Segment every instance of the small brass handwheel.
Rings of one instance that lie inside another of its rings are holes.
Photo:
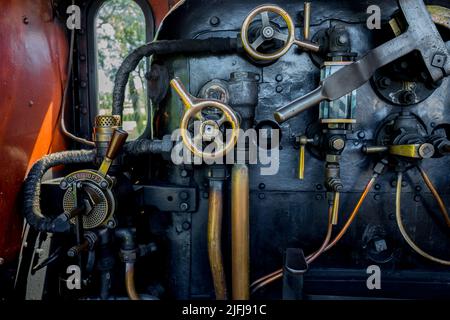
[[[182,101],[186,109],[180,124],[180,131],[183,142],[188,149],[195,155],[207,159],[217,159],[224,156],[233,149],[238,140],[239,132],[239,121],[235,112],[228,106],[217,100],[213,100],[199,99],[189,94],[179,79],[176,78],[171,80],[171,85]],[[225,144],[221,136],[221,126],[228,122],[231,126],[231,134]],[[211,109],[217,111],[223,115],[217,120],[206,119],[202,111]],[[189,132],[189,125],[192,119],[196,119],[200,125],[199,132],[192,137]],[[216,146],[213,151],[206,151],[202,149],[202,141],[213,141]]]
[[[277,59],[286,54],[293,44],[295,44],[303,49],[317,52],[321,48],[317,45],[307,40],[299,40],[295,39],[295,26],[293,20],[287,12],[278,6],[270,5],[263,5],[257,7],[247,15],[243,23],[241,30],[241,37],[244,50],[253,58],[257,60],[269,61]],[[283,45],[277,51],[270,53],[264,53],[258,50],[262,44],[273,39],[283,42]],[[269,13],[275,14],[281,17],[284,21],[287,27],[287,33],[276,30],[270,22]],[[250,26],[257,16],[260,16],[261,24],[261,30],[259,36],[251,42],[249,36]]]

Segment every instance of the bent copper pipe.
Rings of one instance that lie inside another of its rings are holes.
[[[232,254],[232,296],[233,300],[249,300],[249,235],[249,180],[248,167],[244,164],[234,164],[232,171],[232,210],[231,214]]]
[[[221,248],[222,224],[223,210],[223,181],[217,180],[210,180],[209,198],[208,229],[207,233],[208,241],[208,254],[215,292],[216,300],[226,300],[227,296],[227,292],[223,262]]]
[[[128,296],[131,300],[140,300],[140,298],[135,288],[134,273],[134,263],[126,263],[125,283]]]

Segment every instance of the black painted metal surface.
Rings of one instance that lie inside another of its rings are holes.
[[[251,212],[251,276],[253,280],[282,266],[284,249],[291,247],[301,248],[308,254],[320,246],[326,230],[327,215],[324,182],[324,163],[307,151],[305,181],[297,180],[298,150],[293,138],[305,132],[307,127],[318,119],[318,109],[312,109],[282,124],[283,138],[281,143],[279,172],[273,176],[261,176],[259,164],[250,166]],[[428,281],[431,271],[440,270],[439,278],[433,281],[447,290],[450,277],[445,268],[426,261],[414,253],[401,238],[395,222],[393,172],[388,172],[379,179],[367,198],[358,217],[346,235],[337,246],[314,263],[311,273],[325,282],[328,275],[327,268],[340,269],[332,276],[345,281],[351,280],[350,269],[366,267],[376,263],[384,270],[389,270],[390,285],[377,295],[389,297],[406,297],[424,294],[421,290],[433,290],[432,280]],[[300,52],[293,48],[283,57],[274,63],[263,65],[254,63],[244,55],[178,57],[165,62],[170,74],[183,78],[191,93],[196,95],[205,83],[213,79],[229,79],[229,74],[238,70],[259,74],[259,97],[255,116],[256,122],[273,118],[273,112],[278,108],[316,88],[318,84],[319,70],[312,62],[309,54]],[[199,186],[199,211],[194,213],[174,213],[169,235],[172,251],[168,262],[171,267],[171,294],[178,298],[210,298],[214,296],[209,274],[206,246],[207,192],[205,184],[206,168],[187,168],[189,177],[182,177],[179,168],[168,169],[172,183]],[[357,91],[356,124],[343,154],[341,165],[341,174],[344,185],[338,231],[355,205],[372,172],[373,160],[361,152],[362,145],[373,142],[377,127],[388,114],[399,112],[401,108],[387,103],[377,95],[369,82]],[[160,39],[193,38],[205,38],[213,36],[236,36],[247,13],[263,1],[189,1],[174,12],[164,23],[159,35]],[[450,250],[450,239],[432,198],[417,171],[408,171],[403,197],[404,220],[412,236],[428,251],[445,258]],[[331,25],[342,24],[349,30],[354,50],[360,55],[377,46],[376,32],[366,29],[368,1],[321,1],[312,1],[311,35]],[[442,84],[425,102],[407,108],[420,117],[426,125],[429,132],[438,124],[450,122],[450,79],[444,79]],[[423,160],[423,166],[448,204],[450,194],[449,173],[442,168],[449,168],[450,158]],[[170,95],[159,105],[160,113],[168,113],[160,128],[159,136],[177,127],[182,109],[181,104]],[[296,21],[297,34],[301,34],[301,18],[302,5],[297,1],[271,1],[287,10]],[[394,1],[378,1],[384,22],[397,9]],[[315,286],[314,294],[326,295],[341,294],[332,280],[328,286]],[[280,297],[281,291],[279,283],[261,292],[257,297]],[[364,295],[364,288],[349,282],[345,295]],[[227,275],[229,275],[229,248],[225,244],[224,249]],[[384,240],[385,253],[377,252],[375,241]],[[401,278],[404,273],[413,280],[403,284]],[[228,215],[226,210],[224,227],[229,228]],[[305,277],[305,291],[308,292],[308,272]],[[185,231],[181,225],[188,222],[191,226]],[[322,268],[320,273],[313,272],[318,265]],[[394,289],[401,282],[403,290]],[[425,282],[423,287],[415,282]],[[229,243],[229,236],[224,243]]]

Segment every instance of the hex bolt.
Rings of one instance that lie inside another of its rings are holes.
[[[258,196],[259,199],[262,200],[266,198],[265,194],[264,193],[260,193]]]
[[[265,189],[265,187],[266,187],[264,183],[260,183],[258,187],[260,187],[258,188],[262,190]]]
[[[419,195],[415,195],[414,198],[415,203],[416,202],[420,202],[421,200],[421,196]]]
[[[400,96],[400,101],[403,103],[408,104],[412,104],[416,101],[416,97],[414,93],[413,92],[409,90],[405,90]]]
[[[375,190],[380,190],[381,188],[380,184],[377,184],[374,186]]]
[[[209,23],[213,26],[218,26],[220,24],[220,20],[219,17],[215,16],[213,16],[212,18],[211,16]]]
[[[406,181],[402,181],[402,187],[406,187],[408,185]]]
[[[102,181],[100,182],[100,186],[102,189],[106,189],[108,187],[108,183],[106,181]]]
[[[276,88],[276,92],[279,93],[281,93],[283,91],[283,87],[281,86],[277,86]]]
[[[190,208],[189,207],[187,203],[184,202],[180,204],[180,210],[182,211],[186,211]]]
[[[375,194],[374,197],[375,202],[376,201],[380,200],[381,197],[380,194]]]
[[[323,198],[321,194],[316,194],[315,199],[318,200],[322,200]]]
[[[281,74],[277,74],[275,79],[277,82],[281,82],[283,80],[283,76]]]
[[[366,131],[363,130],[359,131],[357,135],[359,139],[364,139],[365,137],[365,132]]]
[[[391,86],[392,82],[392,80],[390,78],[386,77],[381,77],[377,82],[378,86],[382,89],[386,89]]]
[[[422,190],[422,187],[418,185],[418,186],[415,187],[415,189],[418,193],[419,192]]]
[[[188,173],[187,170],[183,170],[185,169],[181,170],[180,174],[182,178],[183,177],[187,177]]]
[[[317,190],[322,190],[323,186],[321,184],[317,184],[316,187]]]
[[[28,23],[29,25],[29,18],[26,16],[24,16],[22,22],[23,20],[23,23],[27,25]]]

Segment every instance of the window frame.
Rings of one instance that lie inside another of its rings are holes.
[[[88,62],[88,73],[91,80],[89,83],[89,97],[88,97],[90,108],[91,123],[95,123],[95,118],[98,113],[98,81],[97,40],[96,19],[101,7],[109,0],[95,0],[92,4],[88,11],[87,22],[87,30]],[[135,2],[141,9],[144,15],[145,20],[146,38],[146,43],[151,42],[155,35],[155,28],[153,12],[150,3],[145,0],[129,0]],[[147,116],[147,123],[145,128],[141,134],[135,139],[138,139],[151,136],[152,106],[148,94],[147,94],[146,98]],[[150,67],[150,59],[146,57],[147,71]],[[148,93],[148,81],[146,84]]]

